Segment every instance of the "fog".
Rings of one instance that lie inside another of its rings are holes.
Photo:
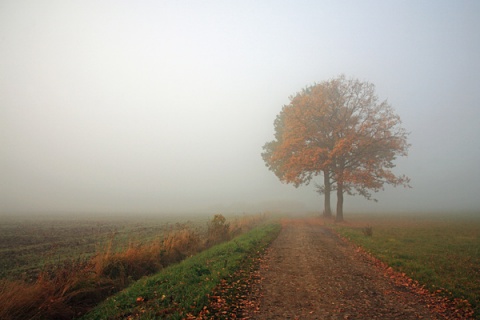
[[[273,121],[290,96],[308,85],[343,74],[374,83],[379,97],[388,100],[402,119],[412,145],[408,158],[398,159],[395,171],[410,176],[413,189],[389,188],[376,195],[378,203],[355,197],[345,197],[345,211],[453,211],[480,210],[480,105],[480,1],[41,1],[2,0],[0,9],[0,212],[111,212],[136,213],[255,212],[269,210],[306,211],[321,210],[324,202],[311,185],[298,188],[283,184],[266,168],[260,155],[264,144],[273,139]]]

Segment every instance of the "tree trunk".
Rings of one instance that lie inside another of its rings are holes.
[[[330,200],[331,188],[330,174],[326,169],[324,172],[324,185],[325,189],[324,196],[324,217],[326,218],[330,218],[332,217],[331,204]]]
[[[342,222],[343,220],[343,183],[339,182],[337,182],[337,201],[336,220],[338,222]]]

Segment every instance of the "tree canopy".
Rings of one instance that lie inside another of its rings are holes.
[[[323,175],[323,185],[317,184],[317,190],[325,196],[324,214],[331,217],[330,200],[330,191],[337,190],[337,205],[336,216],[337,220],[343,220],[343,193],[353,195],[357,194],[373,200],[372,193],[382,190],[385,184],[408,186],[409,178],[404,175],[395,175],[392,170],[395,166],[394,161],[398,156],[406,156],[409,146],[407,139],[408,134],[401,124],[400,118],[386,100],[379,101],[373,84],[355,79],[346,79],[343,75],[336,78],[306,87],[290,98],[290,103],[284,106],[274,121],[275,139],[264,144],[262,156],[268,168],[284,183],[291,183],[297,187],[303,184],[309,184],[317,175]]]

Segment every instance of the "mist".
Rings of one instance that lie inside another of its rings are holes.
[[[410,134],[409,141],[412,145],[408,157],[397,160],[396,172],[409,175],[413,189],[389,188],[375,195],[378,204],[359,197],[345,197],[345,211],[459,211],[480,210],[480,142],[480,107],[480,3],[475,1],[261,1],[134,1],[41,1],[1,1],[0,10],[0,212],[74,212],[165,213],[291,211],[321,211],[324,199],[315,192],[314,184],[297,188],[283,184],[266,168],[260,155],[264,144],[273,139],[273,121],[290,96],[308,85],[343,74],[374,83],[379,99],[388,99]]]

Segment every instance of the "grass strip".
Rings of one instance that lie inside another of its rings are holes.
[[[81,319],[160,319],[164,318],[173,319],[182,319],[188,316],[197,314],[209,304],[208,295],[226,278],[237,271],[249,257],[267,246],[279,234],[281,227],[277,224],[260,226],[228,242],[215,246],[180,263],[169,267],[154,275],[140,280],[114,296],[109,298],[86,315]]]
[[[331,225],[338,233],[361,247],[396,270],[407,275],[422,284],[432,292],[443,295],[452,299],[467,299],[474,309],[476,318],[480,320],[480,219],[467,217],[450,218],[440,217],[417,218],[391,217],[381,218],[373,216],[363,216],[358,218],[353,218],[346,224],[337,224]]]

